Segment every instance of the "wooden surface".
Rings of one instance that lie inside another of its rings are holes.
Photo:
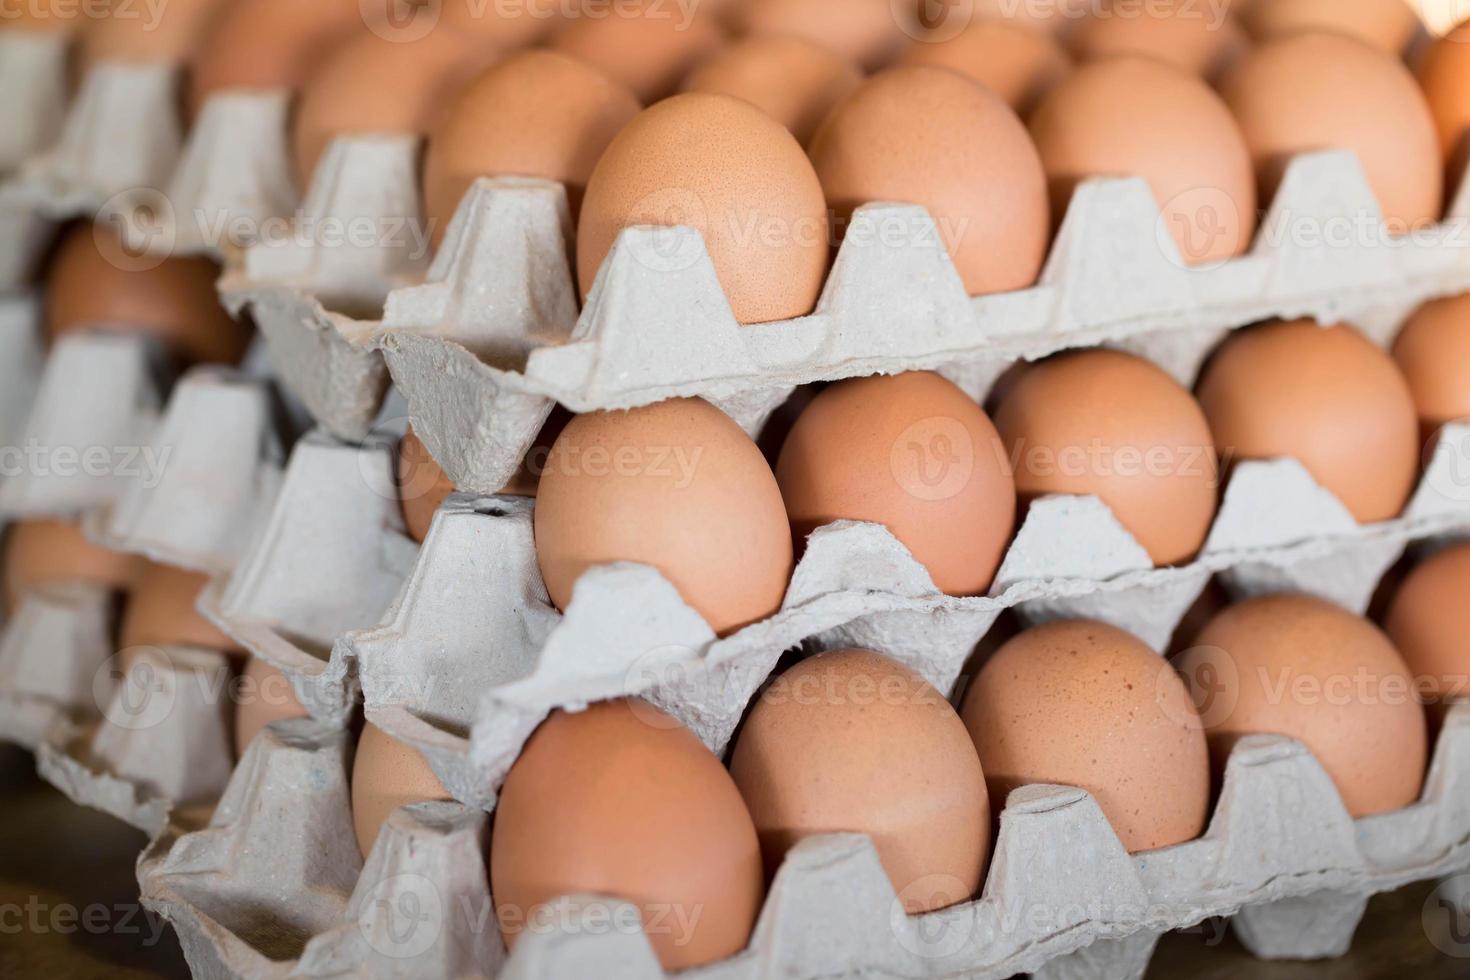
[[[172,929],[144,916],[137,900],[134,861],[145,842],[143,835],[104,815],[74,805],[35,777],[32,756],[8,746],[0,746],[0,965],[0,978],[107,978],[111,980],[189,976]],[[1210,924],[1194,934],[1166,936],[1154,960],[1147,980],[1401,980],[1461,980],[1470,976],[1470,959],[1454,959],[1438,953],[1424,932],[1422,910],[1432,887],[1421,885],[1376,898],[1358,934],[1352,955],[1337,961],[1309,963],[1261,963],[1251,958],[1234,939]],[[92,928],[83,928],[79,918],[91,906]]]

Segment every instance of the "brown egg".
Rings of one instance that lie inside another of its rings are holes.
[[[1019,290],[1036,282],[1048,245],[1050,226],[1045,175],[1034,145],[1014,112],[991,90],[955,72],[929,67],[901,67],[873,76],[830,114],[812,141],[811,156],[828,202],[843,230],[857,206],[882,200],[921,204],[929,210],[969,293],[973,295]]]
[[[1393,356],[1408,382],[1419,416],[1422,436],[1427,439],[1445,424],[1470,418],[1470,293],[1432,301],[1418,309],[1403,326],[1393,346]]]
[[[534,520],[538,559],[550,597],[559,609],[567,609],[577,579],[591,566],[620,561],[639,562],[657,568],[717,632],[724,634],[773,614],[781,605],[792,568],[791,539],[779,486],[757,447],[733,421],[704,401],[683,398],[625,412],[596,413],[575,417],[555,442],[541,477]]]
[[[280,88],[298,90],[337,42],[365,28],[359,0],[229,0],[218,17],[213,20],[192,63],[189,91],[190,114],[197,114],[207,96],[217,91],[235,89],[262,90]]]
[[[732,11],[735,23],[740,34],[757,36],[776,35],[796,37],[822,45],[869,70],[878,69],[892,62],[909,42],[889,0],[849,0],[837,6],[827,0],[747,0]]]
[[[1073,786],[1089,791],[1130,854],[1192,841],[1204,831],[1210,799],[1210,767],[1205,735],[1185,684],[1165,660],[1130,634],[1100,622],[1069,620],[1031,628],[1004,645],[983,667],[966,696],[961,715],[976,745],[990,789],[992,809],[1002,809],[1010,792],[1035,783]]]
[[[973,0],[974,19],[999,20],[1054,34],[1062,34],[1073,28],[1088,12],[1093,0],[1054,0],[1044,3],[1019,3],[1014,0]],[[926,18],[933,19],[937,13],[937,21],[929,26],[942,29],[956,13],[963,13],[963,5],[932,6],[925,0],[917,0],[921,22]]]
[[[1402,583],[1384,620],[1385,629],[1415,679],[1417,689],[1433,703],[1470,700],[1470,606],[1466,600],[1470,595],[1470,543],[1461,543],[1438,552],[1421,562]]]
[[[1005,20],[976,19],[956,35],[946,29],[935,34],[933,39],[922,39],[908,48],[900,64],[947,68],[964,74],[994,91],[1015,111],[1024,117],[1072,68],[1072,61],[1064,49],[1050,33]]]
[[[1339,148],[1356,152],[1392,232],[1401,233],[1435,222],[1440,215],[1443,177],[1434,125],[1424,97],[1401,61],[1364,43],[1342,35],[1304,33],[1263,44],[1251,52],[1225,78],[1220,89],[1241,127],[1252,153],[1263,200],[1272,198],[1292,157],[1311,151]]]
[[[358,742],[353,765],[351,792],[353,819],[360,850],[365,858],[369,855],[387,818],[400,807],[420,802],[451,800],[450,796],[418,750],[391,737],[370,723],[365,723]]]
[[[398,461],[398,485],[408,533],[417,542],[422,543],[427,536],[435,514],[446,497],[455,491],[454,487],[410,426],[401,440]]]
[[[198,595],[210,584],[208,575],[149,561],[138,576],[125,606],[119,636],[119,647],[124,650],[137,647],[187,646],[244,656],[245,650],[222,633],[197,610]]]
[[[1252,161],[1245,140],[1224,101],[1198,77],[1145,57],[1119,56],[1086,65],[1055,88],[1034,113],[1029,125],[1051,184],[1053,216],[1059,221],[1078,183],[1094,176],[1137,176],[1146,178],[1185,263],[1195,265],[1222,261],[1247,251],[1256,225],[1256,190]]]
[[[601,895],[639,907],[648,937],[664,969],[674,971],[723,959],[745,948],[763,898],[761,855],[754,826],[736,787],[719,760],[679,722],[644,702],[615,701],[595,704],[580,713],[554,712],[535,733],[506,777],[495,816],[490,859],[491,890],[506,943],[513,947],[523,929],[547,914],[546,906],[557,898],[575,894]]]
[[[1358,817],[1400,809],[1417,800],[1424,778],[1427,750],[1426,722],[1406,666],[1386,636],[1369,622],[1325,601],[1301,595],[1276,595],[1240,602],[1213,620],[1175,663],[1201,703],[1212,754],[1221,767],[1240,738],[1254,733],[1292,736],[1310,749],[1336,785],[1351,816]]]
[[[1418,65],[1417,75],[1435,123],[1443,158],[1447,168],[1446,185],[1451,192],[1459,190],[1470,156],[1470,21],[1457,26],[1429,47]]]
[[[182,64],[192,58],[215,17],[235,0],[168,0],[162,4],[128,3],[115,4],[105,16],[87,19],[81,34],[80,58],[84,70],[102,62]]]
[[[1070,38],[1074,52],[1080,60],[1089,61],[1125,54],[1154,58],[1201,77],[1214,78],[1237,61],[1247,47],[1245,33],[1222,5],[1192,0],[1151,0],[1143,5],[1131,0],[1105,0],[1091,15],[1080,20]]]
[[[1417,0],[1249,0],[1240,4],[1240,19],[1253,36],[1263,40],[1271,40],[1298,33],[1317,31],[1333,32],[1349,35],[1396,56],[1402,55],[1424,28],[1412,4]]]
[[[1391,358],[1349,325],[1322,328],[1310,321],[1278,321],[1235,333],[1216,353],[1199,382],[1198,395],[1222,457],[1247,459],[1296,458],[1321,486],[1335,494],[1361,524],[1396,518],[1407,502],[1418,477],[1419,447],[1417,418],[1408,385]]]
[[[783,125],[805,145],[830,110],[861,83],[862,75],[853,63],[821,45],[795,37],[761,36],[740,41],[704,63],[685,80],[682,90],[726,95],[745,99]]]
[[[257,734],[271,722],[308,717],[308,713],[298,700],[288,678],[274,667],[257,657],[250,657],[246,662],[238,688],[239,694],[235,708],[234,727],[234,741],[236,756],[240,757]]]
[[[439,28],[416,40],[390,40],[367,31],[336,47],[305,84],[295,111],[293,126],[293,156],[298,187],[305,188],[332,138],[353,133],[428,133],[463,86],[496,57],[496,51],[477,36]]]
[[[125,252],[107,226],[81,223],[65,235],[50,263],[44,297],[45,329],[49,343],[70,332],[94,328],[134,331],[155,336],[186,364],[205,362],[235,364],[242,358],[250,341],[250,329],[232,319],[221,305],[214,286],[220,267],[203,257],[173,257],[139,263]]]
[[[462,197],[475,179],[484,176],[529,176],[565,183],[574,218],[579,212],[586,184],[607,145],[641,109],[632,92],[576,59],[550,51],[536,50],[519,53],[489,68],[460,92],[429,139],[424,175],[425,200],[436,243],[440,241]]]
[[[1107,349],[1066,353],[1031,366],[1014,383],[997,409],[996,425],[1015,462],[1018,495],[1026,502],[1048,495],[1096,495],[1160,566],[1181,563],[1193,557],[1203,545],[1216,512],[1218,480],[1215,446],[1203,412],[1190,393],[1154,364],[1133,355]]]
[[[131,587],[143,564],[142,559],[96,546],[86,539],[78,523],[71,521],[38,519],[12,523],[6,531],[4,545],[3,579],[5,607],[11,612],[17,610],[24,594],[34,588],[72,581],[81,581],[121,591]]]
[[[884,524],[928,571],[939,589],[953,595],[977,595],[986,592],[1004,555],[1014,526],[1016,491],[999,435],[985,412],[959,388],[937,374],[917,372],[893,376],[846,380],[827,387],[798,417],[782,448],[776,472],[795,536],[801,542],[815,529],[840,519]]]
[[[686,8],[650,0],[637,16],[626,13],[585,13],[569,20],[556,30],[550,43],[552,48],[589,64],[634,93],[643,103],[652,103],[674,92],[689,71],[720,48],[725,38],[713,18],[695,15],[697,5]]]
[[[869,835],[898,897],[910,915],[931,911],[971,899],[979,890],[989,850],[990,812],[980,761],[964,725],[944,696],[908,667],[869,651],[846,650],[812,656],[772,681],[750,711],[732,756],[731,772],[755,823],[768,875],[774,875],[787,851],[804,838],[840,831]]]
[[[805,315],[814,308],[826,273],[829,251],[828,219],[821,186],[801,146],[783,126],[742,100],[704,93],[687,93],[670,98],[642,112],[617,135],[600,160],[588,183],[577,234],[577,270],[584,299],[619,231],[631,225],[685,225],[698,228],[735,316],[740,323],[766,322]]]

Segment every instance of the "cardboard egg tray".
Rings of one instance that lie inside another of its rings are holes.
[[[67,100],[69,40],[62,32],[0,31],[0,89],[7,93],[4,107],[0,109],[0,174],[8,174],[30,157],[49,146],[60,134],[59,126]]]

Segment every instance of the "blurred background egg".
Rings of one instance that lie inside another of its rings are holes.
[[[197,610],[199,594],[209,585],[209,575],[149,561],[139,573],[126,601],[119,636],[119,648],[125,651],[131,648],[173,646],[187,646],[244,657],[245,651],[238,643],[226,636]]]
[[[665,971],[674,971],[723,959],[745,948],[763,898],[761,853],[750,815],[722,762],[678,721],[642,701],[596,703],[580,713],[554,711],[529,740],[505,780],[494,819],[490,860],[491,892],[507,943],[513,949],[522,929],[558,897],[587,894],[630,902],[642,912],[649,939]]]
[[[1138,176],[1146,179],[1183,260],[1191,265],[1219,262],[1242,253],[1249,247],[1256,224],[1255,179],[1249,149],[1224,100],[1194,75],[1144,57],[1118,56],[1083,66],[1051,92],[1031,118],[1030,128],[1051,185],[1053,219],[1059,222],[1078,183],[1091,176]]]
[[[1393,356],[1408,383],[1419,416],[1422,438],[1427,440],[1445,424],[1470,418],[1470,293],[1431,301],[1418,309],[1402,327],[1392,349]]]
[[[990,89],[956,72],[930,67],[900,67],[875,75],[835,108],[813,138],[810,155],[839,229],[844,229],[858,205],[876,202],[899,202],[923,205],[930,213],[970,295],[1018,290],[1035,283],[1047,250],[1050,232],[1046,179],[1035,146],[1015,113]]]
[[[981,764],[963,723],[944,696],[908,667],[868,650],[843,650],[814,655],[773,680],[751,708],[732,755],[731,774],[750,811],[761,845],[768,878],[774,875],[788,850],[806,837],[841,832],[869,835],[898,897],[909,914],[919,914],[966,901],[978,893],[989,851],[990,812]]]
[[[1053,623],[1029,629],[1002,646],[980,670],[965,698],[961,715],[977,748],[989,787],[993,812],[1002,812],[1010,792],[1034,783],[1073,786],[1089,791],[1130,854],[1192,841],[1204,831],[1210,799],[1210,767],[1204,732],[1187,688],[1167,662],[1132,635],[1103,623],[1079,620]]]
[[[719,94],[745,99],[787,128],[801,143],[806,144],[829,111],[860,84],[862,76],[855,64],[834,51],[797,37],[757,36],[730,46],[695,69],[684,82],[683,91]]]
[[[1218,474],[1215,446],[1204,413],[1189,392],[1158,367],[1139,357],[1110,349],[1067,352],[1030,366],[1010,384],[996,407],[995,422],[1013,461],[1018,494],[1026,503],[1047,495],[1096,495],[1160,566],[1179,563],[1192,558],[1203,545],[1217,510]]]
[[[723,32],[712,17],[702,15],[697,4],[686,7],[649,0],[640,0],[637,15],[604,8],[594,2],[580,15],[570,19],[557,29],[550,42],[551,48],[589,64],[628,89],[644,103],[654,102],[674,92],[683,78],[698,64],[713,54],[725,41]]]
[[[1350,325],[1323,328],[1310,321],[1276,321],[1236,332],[1218,349],[1204,371],[1197,390],[1221,457],[1236,459],[1295,458],[1321,486],[1335,494],[1361,524],[1383,521],[1399,516],[1416,482],[1420,459],[1417,416],[1407,382],[1391,358]]]
[[[984,595],[1000,565],[1014,526],[1016,491],[999,435],[986,413],[958,387],[935,373],[915,372],[892,376],[845,380],[826,387],[798,417],[781,450],[775,472],[799,547],[817,528],[841,519],[883,524],[929,572],[939,590],[954,595]]]
[[[103,62],[182,65],[194,56],[214,19],[236,0],[168,0],[160,4],[126,3],[114,4],[105,16],[86,19],[82,33],[80,57],[83,71]]]
[[[235,708],[234,725],[234,742],[236,757],[240,757],[258,733],[272,722],[307,717],[308,713],[298,700],[288,678],[277,669],[258,657],[252,656],[247,659],[238,687],[239,695]]]
[[[619,231],[631,225],[686,225],[700,231],[717,276],[739,323],[756,323],[802,316],[813,310],[825,277],[829,251],[828,220],[820,183],[798,141],[780,124],[742,99],[703,93],[685,93],[666,100],[642,112],[618,134],[599,161],[588,183],[577,232],[577,272],[584,300]],[[643,256],[654,270],[672,261],[668,255]],[[684,268],[676,255],[671,265]]]
[[[1051,33],[1005,20],[977,19],[957,33],[945,29],[915,42],[904,53],[900,64],[947,68],[964,74],[994,91],[1021,116],[1026,116],[1047,93],[1072,70],[1072,59]]]
[[[566,610],[578,578],[591,566],[621,561],[638,562],[657,568],[716,632],[723,634],[773,614],[781,605],[792,569],[792,543],[779,487],[760,450],[729,417],[702,400],[682,399],[630,410],[575,416],[556,440],[541,476],[534,519],[537,554],[548,592],[558,608]]]
[[[1410,0],[1244,0],[1237,4],[1242,22],[1252,35],[1265,41],[1307,31],[1329,31],[1352,36],[1396,56],[1402,55],[1422,32],[1423,26]]]
[[[1415,566],[1397,590],[1384,621],[1385,630],[1413,676],[1419,691],[1432,703],[1470,701],[1470,593],[1470,543],[1459,543],[1430,555]]]
[[[105,549],[88,541],[77,522],[52,519],[33,519],[10,523],[4,535],[3,579],[5,606],[11,613],[17,610],[24,594],[33,589],[73,581],[83,582],[114,590],[126,590],[132,586],[145,562],[138,557]]]
[[[822,45],[868,70],[874,70],[890,64],[909,42],[890,0],[845,0],[837,4],[829,0],[744,0],[731,6],[733,20],[739,33],[752,36],[772,35],[797,37]]]
[[[1225,5],[1217,3],[1201,3],[1196,0],[1154,0],[1141,4],[1133,0],[1103,0],[1088,17],[1082,18],[1068,36],[1078,60],[1089,61],[1124,54],[1154,58],[1204,78],[1214,78],[1227,69],[1240,57],[1247,46],[1245,35]]]
[[[399,491],[408,532],[415,542],[423,543],[428,534],[434,516],[444,499],[456,489],[410,426],[400,443],[397,474]]]
[[[1470,21],[1455,27],[1452,31],[1429,46],[1417,68],[1417,75],[1433,118],[1446,168],[1446,187],[1452,194],[1460,189],[1465,170],[1470,161]]]
[[[1335,784],[1353,818],[1401,809],[1417,800],[1425,773],[1427,746],[1426,722],[1405,663],[1385,635],[1368,621],[1321,599],[1299,595],[1273,595],[1240,602],[1217,616],[1175,662],[1201,707],[1215,765],[1221,770],[1238,740],[1254,733],[1293,737],[1309,748]]]
[[[450,796],[421,754],[414,748],[390,736],[371,723],[365,723],[357,744],[351,779],[351,796],[353,821],[360,850],[365,859],[372,850],[384,822],[399,807],[419,802],[449,800]]]

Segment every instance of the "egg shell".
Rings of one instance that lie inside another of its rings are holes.
[[[294,115],[292,149],[298,187],[306,188],[331,139],[350,133],[391,133],[428,134],[462,86],[498,56],[498,52],[480,37],[448,29],[437,29],[415,40],[393,40],[367,31],[336,47],[305,84]]]
[[[751,323],[796,318],[813,310],[825,277],[829,256],[828,217],[820,183],[799,143],[783,126],[743,100],[707,93],[685,93],[658,103],[637,116],[613,139],[588,181],[577,234],[577,271],[584,300],[619,231],[631,225],[689,225],[699,230],[738,323]]]
[[[719,49],[726,37],[713,18],[697,15],[697,4],[685,10],[676,5],[651,2],[635,15],[615,11],[574,17],[554,32],[550,48],[589,64],[634,93],[643,103],[652,103],[674,92],[680,82],[694,67]]]
[[[1079,60],[1092,61],[1124,54],[1153,58],[1204,78],[1215,78],[1239,59],[1248,46],[1245,33],[1223,5],[1192,0],[1150,0],[1142,5],[1135,0],[1113,0],[1101,4],[1087,17],[1081,19],[1068,37],[1073,50]]]
[[[1470,160],[1470,108],[1470,22],[1457,26],[1429,47],[1417,66],[1417,76],[1435,124],[1441,150],[1445,162],[1447,182],[1457,186]]]
[[[271,722],[308,717],[308,713],[298,700],[288,678],[273,666],[257,657],[249,657],[239,680],[239,697],[235,707],[234,722],[234,742],[236,757],[240,757],[257,734]]]
[[[164,64],[183,64],[193,57],[216,17],[235,0],[169,0],[163,3],[130,2],[114,5],[106,16],[86,20],[81,36],[80,57],[84,70],[101,62]]]
[[[984,595],[998,569],[1014,527],[1017,493],[999,434],[984,411],[954,384],[934,373],[916,372],[893,376],[846,380],[827,387],[798,417],[779,455],[776,472],[793,531],[799,541],[821,526],[843,519],[884,524],[929,572],[939,589],[953,595]]]
[[[643,702],[615,701],[596,704],[579,713],[554,712],[531,737],[504,782],[495,816],[490,859],[491,891],[508,945],[513,948],[523,926],[554,898],[574,894],[600,895],[638,905],[653,948],[665,970],[674,971],[723,959],[745,948],[763,897],[761,856],[755,828],[736,787],[719,760],[696,737],[675,720]]]
[[[608,412],[576,416],[555,442],[541,478],[534,521],[537,556],[552,602],[566,610],[577,579],[591,566],[619,561],[640,562],[657,568],[714,630],[722,634],[771,615],[780,607],[792,569],[792,545],[779,487],[759,449],[729,417],[701,400],[673,400],[626,412]]]
[[[386,819],[399,807],[419,802],[451,800],[450,796],[418,750],[391,737],[370,723],[365,723],[357,744],[351,779],[351,797],[353,821],[359,848],[364,858],[368,856]]]
[[[1219,481],[1215,445],[1205,415],[1189,391],[1156,366],[1140,357],[1108,349],[1068,352],[1032,366],[1016,379],[996,409],[995,423],[1014,463],[1018,495],[1026,502],[1052,494],[1096,495],[1160,566],[1187,561],[1201,549],[1216,513]]]
[[[633,93],[590,66],[558,52],[536,50],[516,54],[482,72],[459,93],[429,139],[424,174],[425,202],[436,244],[441,239],[456,208],[472,182],[482,176],[527,176],[559,181],[565,185],[574,217],[579,213],[586,184],[608,144],[642,109]]]
[[[1257,459],[1295,457],[1321,486],[1335,494],[1361,524],[1384,521],[1400,515],[1417,481],[1420,459],[1417,416],[1408,384],[1391,357],[1347,324],[1324,328],[1308,320],[1270,322],[1236,333],[1219,348],[1203,373],[1197,392],[1222,458]]]
[[[1421,435],[1426,441],[1445,424],[1470,418],[1470,294],[1431,301],[1420,307],[1403,326],[1392,348],[1393,357],[1407,380],[1420,419]]]
[[[1289,36],[1256,47],[1225,76],[1220,90],[1240,124],[1251,152],[1263,201],[1274,195],[1290,159],[1301,153],[1331,148],[1355,151],[1394,234],[1432,225],[1441,215],[1443,176],[1436,130],[1425,99],[1407,68],[1393,56],[1345,35],[1307,33]]]
[[[771,682],[751,709],[732,755],[731,774],[751,813],[761,845],[768,875],[774,875],[787,851],[805,837],[841,831],[868,834],[907,914],[919,914],[968,900],[978,892],[989,851],[990,811],[982,767],[965,727],[945,697],[906,666],[867,650],[845,650],[819,654],[798,664]]]
[[[1256,598],[1234,605],[1214,619],[1197,637],[1192,648],[1176,659],[1176,666],[1195,690],[1217,767],[1222,766],[1236,742],[1249,734],[1273,734],[1293,737],[1309,748],[1334,782],[1353,818],[1401,809],[1417,800],[1424,780],[1427,752],[1426,722],[1407,667],[1386,636],[1370,622],[1321,599],[1285,594]]]
[[[409,535],[417,542],[422,543],[427,536],[434,516],[444,499],[456,489],[410,426],[400,443],[397,473],[400,498]]]
[[[119,590],[130,588],[142,569],[143,561],[137,557],[101,548],[87,540],[78,523],[71,521],[42,519],[16,522],[8,527],[4,542],[4,596],[6,609],[14,613],[26,592],[37,587],[79,581]]]
[[[922,38],[906,50],[900,63],[945,68],[962,73],[991,89],[1024,117],[1059,82],[1069,74],[1073,66],[1071,58],[1052,34],[1006,20],[978,19],[955,35],[946,30],[938,32],[931,38]]]
[[[234,364],[241,360],[250,341],[250,329],[232,319],[222,306],[214,287],[220,267],[204,257],[139,258],[123,251],[114,234],[104,226],[81,223],[65,235],[48,269],[44,295],[44,323],[48,343],[68,332],[97,327],[132,330],[159,338],[185,365],[204,362]]]
[[[149,561],[138,575],[125,604],[119,636],[120,649],[177,645],[194,647],[242,656],[245,650],[222,633],[197,610],[198,595],[209,585],[209,575]]]
[[[1269,40],[1304,32],[1325,31],[1349,35],[1395,56],[1402,55],[1423,31],[1423,25],[1412,5],[1416,0],[1250,0],[1240,4],[1240,17],[1247,30],[1258,39]]]
[[[812,141],[811,157],[827,199],[843,229],[857,206],[881,200],[924,205],[929,211],[970,295],[1019,290],[1035,283],[1049,244],[1050,222],[1045,174],[1034,144],[1018,118],[997,94],[959,73],[931,67],[898,67],[873,76],[831,113]]]
[[[735,43],[697,68],[684,82],[683,91],[713,93],[744,99],[786,127],[804,145],[831,109],[860,85],[863,76],[854,63],[831,50],[797,37],[759,36]]]
[[[1210,800],[1210,767],[1205,735],[1186,686],[1169,664],[1132,635],[1106,624],[1081,620],[1057,622],[1029,629],[1004,645],[983,667],[966,695],[961,715],[976,745],[990,790],[992,808],[999,812],[1010,792],[1030,784],[1074,785],[1091,793],[1128,851],[1133,854],[1195,840],[1204,831]]]
[[[1029,126],[1050,182],[1053,216],[1062,216],[1078,183],[1091,176],[1138,176],[1146,179],[1184,261],[1191,265],[1221,262],[1247,251],[1256,227],[1256,189],[1251,155],[1239,128],[1224,101],[1198,77],[1145,57],[1119,56],[1084,66],[1054,89],[1032,116]]]
[[[828,0],[747,0],[732,11],[738,33],[749,36],[788,36],[800,38],[826,47],[869,70],[881,68],[891,63],[910,42],[888,0],[847,0],[837,5]]]
[[[1423,692],[1434,702],[1470,700],[1470,601],[1470,544],[1461,543],[1437,552],[1418,564],[1399,587],[1384,620],[1385,630]]]

